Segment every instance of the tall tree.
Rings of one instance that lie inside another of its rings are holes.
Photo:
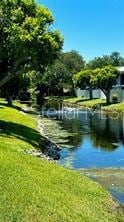
[[[121,66],[123,66],[124,64],[124,58],[122,57],[121,57],[120,53],[115,51],[116,52],[111,53],[110,57],[112,62],[112,65],[116,67]]]
[[[53,17],[49,10],[42,6],[36,4],[35,0],[2,0],[0,4],[0,87],[2,86],[16,75],[22,73],[26,63],[30,70],[34,69],[41,74],[43,73],[44,69],[48,64],[52,64],[57,57],[62,47],[63,43],[63,39],[58,31],[52,31],[51,26],[54,21]]]
[[[75,87],[79,87],[81,89],[88,89],[89,91],[89,96],[91,100],[93,98],[92,93],[93,84],[92,79],[93,75],[93,71],[88,69],[86,69],[81,71],[80,72],[75,75],[74,74],[73,80]]]
[[[95,87],[100,88],[104,93],[106,97],[106,101],[108,105],[110,102],[110,92],[112,88],[113,85],[117,83],[116,82],[118,76],[118,72],[116,68],[112,66],[107,66],[105,67],[100,69],[100,68],[95,69],[93,72],[93,77],[92,81]]]
[[[64,63],[68,69],[72,77],[75,73],[76,73],[80,71],[84,68],[85,64],[84,58],[79,54],[80,53],[74,50],[71,51],[63,53],[63,61]]]
[[[111,65],[115,67],[122,66],[124,65],[124,59],[120,54],[119,52],[113,52],[109,55],[104,55],[101,57],[96,57],[87,64],[87,67],[91,69],[102,68],[106,66]]]
[[[67,82],[71,87],[72,88],[72,92],[74,95],[74,90],[73,79],[72,81],[74,74],[75,74],[79,72],[85,67],[85,63],[84,59],[77,51],[73,50],[72,51],[63,53],[62,57],[62,61],[64,64],[67,70],[68,77]]]
[[[89,63],[87,65],[88,68],[91,69],[101,68],[108,65],[111,65],[112,63],[110,56],[106,55],[102,56],[104,57],[95,57],[93,60],[89,61]]]
[[[50,91],[46,93],[50,95],[52,94],[53,95],[61,95],[61,96],[63,95],[63,91],[64,87],[65,86],[67,81],[68,81],[68,71],[65,66],[61,61],[61,59],[57,59],[53,65],[48,67],[46,70],[42,79],[42,84],[46,85],[47,92],[48,91]]]
[[[46,69],[45,74],[43,77],[43,78],[42,82],[46,84],[50,94],[52,93],[62,95],[63,93],[63,88],[65,88],[72,92],[69,93],[75,94],[74,93],[74,88],[72,79],[75,73],[79,72],[80,70],[84,68],[85,62],[83,58],[77,51],[74,50],[67,52],[62,52],[57,60],[56,59],[54,65],[50,66]]]

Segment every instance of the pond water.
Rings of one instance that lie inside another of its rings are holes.
[[[73,168],[79,170],[84,169],[83,173],[96,180],[103,184],[112,194],[119,202],[124,203],[124,115],[121,114],[119,115],[115,113],[111,114],[102,113],[97,111],[92,112],[88,110],[80,111],[68,109],[63,112],[53,112],[49,113],[49,117],[56,119],[58,121],[58,125],[61,126],[61,129],[66,130],[70,135],[66,138],[66,142],[61,144],[62,149],[61,154],[60,164],[66,167]]]
[[[93,114],[83,112],[79,112],[78,117],[70,119],[65,117],[58,123],[65,129],[72,133],[67,143],[73,147],[71,148],[66,148],[66,144],[62,144],[63,148],[61,154],[61,161],[60,159],[61,164],[65,166],[69,166],[77,169],[82,168],[97,168],[120,167],[124,167],[124,134],[123,121],[122,117],[115,119],[111,118],[111,116],[105,114],[101,115],[98,113]]]

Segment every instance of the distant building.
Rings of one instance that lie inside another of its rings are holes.
[[[117,68],[120,74],[117,79],[116,84],[117,85],[113,85],[111,92],[110,98],[111,102],[113,100],[113,96],[117,96],[119,102],[124,102],[124,66],[120,67]],[[106,99],[106,97],[102,90],[100,89],[93,89],[93,98],[97,98]],[[87,90],[81,90],[79,87],[76,91],[77,98],[78,97],[84,97],[88,99],[89,97],[89,90],[85,89]]]

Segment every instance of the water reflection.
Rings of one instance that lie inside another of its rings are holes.
[[[123,118],[121,115],[118,119],[112,119],[110,115],[104,114],[104,119],[98,112],[93,115],[90,113],[86,114],[85,112],[80,112],[77,119],[69,119],[65,118],[59,122],[63,128],[70,132],[72,136],[68,138],[68,142],[74,148],[68,149],[63,149],[61,163],[66,166],[66,162],[70,158],[72,163],[71,167],[77,168],[88,167],[90,168],[95,167],[124,167],[124,151],[123,147],[124,143]]]
[[[72,137],[70,138],[69,143],[73,144],[75,149],[81,144],[87,135],[92,142],[92,146],[95,148],[101,149],[101,150],[110,152],[113,151],[118,148],[119,144],[120,144],[124,145],[124,134],[123,123],[123,119],[121,116],[117,119],[112,119],[108,114],[104,114],[104,118],[98,113],[93,114],[95,115],[91,115],[90,113],[86,116],[85,112],[80,112],[78,116],[78,119],[69,119],[65,118],[59,122],[63,128],[72,133]]]
[[[121,140],[120,135],[120,133],[122,129],[121,123],[121,119],[119,119],[115,120],[111,119],[107,114],[105,119],[98,118],[97,116],[92,117],[91,116],[89,120],[90,136],[91,141],[92,139],[93,145],[94,147],[100,149],[104,151],[108,151],[109,152],[113,151],[118,148],[118,144]]]
[[[64,111],[62,103],[56,104],[56,101],[52,101],[47,105],[46,109],[53,107],[57,110],[60,110],[52,116],[60,121],[57,123],[61,125],[62,129],[66,130],[72,136],[69,136],[64,144],[62,144],[62,147],[66,146],[62,151],[62,157],[60,162],[64,165],[68,165],[75,168],[82,168],[103,167],[124,167],[124,123],[123,125],[124,119],[123,115],[116,116],[118,115],[108,114],[97,111],[92,112],[91,110],[78,111],[78,114],[76,111],[72,112],[64,113]],[[67,144],[68,146],[73,148],[66,148]]]

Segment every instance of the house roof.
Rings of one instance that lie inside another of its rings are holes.
[[[117,67],[118,71],[120,72],[124,72],[124,66],[120,66],[122,67]]]

